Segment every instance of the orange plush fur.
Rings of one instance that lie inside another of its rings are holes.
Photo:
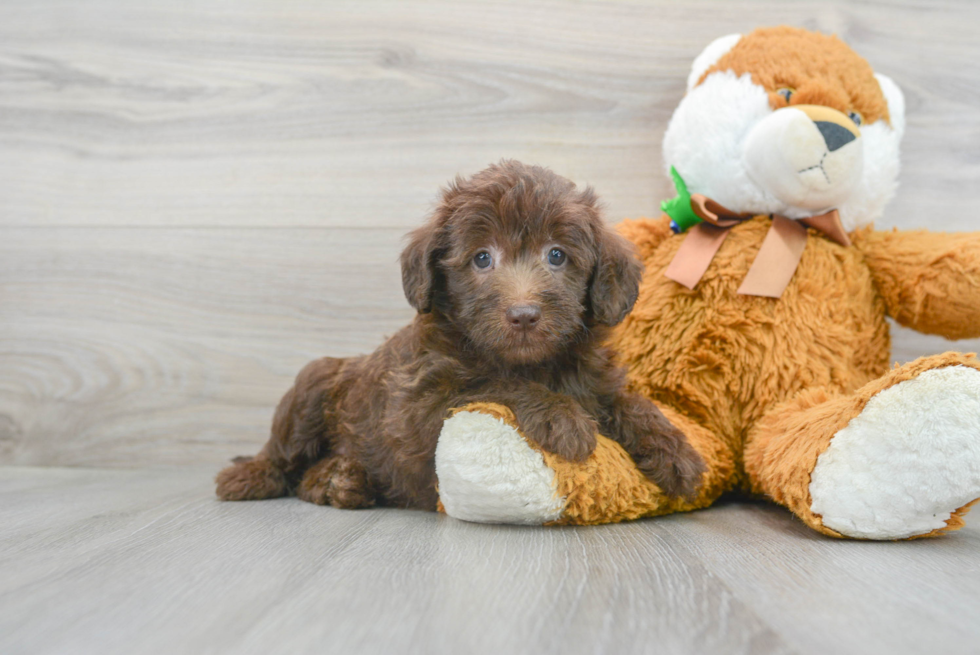
[[[655,220],[624,221],[619,230],[635,243],[646,269],[637,306],[615,333],[612,342],[629,368],[632,385],[666,409],[672,409],[706,429],[714,440],[694,439],[695,446],[710,447],[713,453],[702,452],[711,469],[735,470],[724,485],[712,484],[697,504],[704,506],[725,490],[735,487],[766,495],[795,511],[813,528],[832,534],[809,509],[809,472],[833,435],[861,410],[872,394],[928,368],[962,365],[980,369],[975,357],[953,353],[929,358],[888,372],[890,344],[886,315],[918,330],[957,338],[980,335],[980,303],[965,301],[980,296],[980,235],[855,231],[851,248],[841,246],[811,230],[806,251],[789,287],[778,301],[735,293],[757,252],[769,226],[764,216],[735,227],[695,291],[686,289],[662,276],[684,237],[671,234],[667,217]],[[802,431],[819,438],[800,437]]]
[[[770,105],[774,110],[787,106],[787,99],[777,92],[782,89],[790,89],[794,92],[793,103],[826,106],[847,114],[851,111],[859,112],[867,125],[881,118],[889,122],[888,106],[870,65],[837,37],[819,34],[783,26],[757,30],[734,46],[701,76],[699,83],[716,71],[732,71],[737,75],[750,74],[754,82],[769,92]]]

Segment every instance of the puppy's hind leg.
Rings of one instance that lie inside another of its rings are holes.
[[[261,500],[285,496],[290,494],[290,482],[286,472],[288,462],[279,454],[283,449],[280,444],[289,443],[294,422],[293,407],[295,400],[295,389],[291,389],[280,403],[273,422],[272,437],[259,454],[254,457],[248,456],[235,457],[232,464],[219,472],[215,479],[217,496],[224,501]],[[280,456],[270,457],[270,452]]]
[[[328,504],[341,509],[355,509],[371,507],[375,504],[375,497],[370,485],[366,471],[362,465],[351,457],[340,455],[325,457],[306,471],[297,489],[297,496],[302,500],[321,505]]]
[[[233,464],[220,472],[216,479],[218,497],[224,500],[261,500],[289,495],[301,473],[329,447],[328,407],[326,402],[344,360],[323,358],[310,363],[298,374],[294,386],[284,395],[275,412],[270,438],[260,453],[254,457],[237,457]]]

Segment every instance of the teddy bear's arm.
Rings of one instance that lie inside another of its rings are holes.
[[[673,234],[670,227],[670,217],[665,214],[657,218],[625,219],[614,227],[619,233],[633,243],[636,248],[637,254],[641,261],[646,261],[659,246]]]
[[[871,271],[878,290],[885,301],[888,314],[901,324],[923,333],[938,334],[950,339],[980,338],[980,233],[937,233],[926,231],[877,231],[866,229],[853,234],[855,246],[861,250]]]

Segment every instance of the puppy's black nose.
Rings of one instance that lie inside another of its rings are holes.
[[[507,318],[512,327],[516,328],[527,329],[534,327],[541,317],[541,310],[539,306],[535,305],[516,305],[509,308],[506,313]]]

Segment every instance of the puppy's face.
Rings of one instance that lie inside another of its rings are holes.
[[[428,224],[413,233],[411,242],[402,255],[403,277],[407,298],[420,312],[437,311],[444,315],[484,353],[510,364],[530,364],[548,359],[587,334],[590,327],[597,324],[613,325],[621,321],[636,299],[641,269],[627,242],[604,226],[591,189],[580,193],[571,182],[545,169],[504,161],[466,180],[459,180],[443,193],[443,202]]]

